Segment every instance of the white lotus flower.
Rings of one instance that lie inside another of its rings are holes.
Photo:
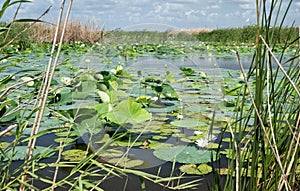
[[[194,143],[199,147],[205,147],[209,144],[208,139],[204,138],[203,138],[199,140],[194,141],[196,142]]]
[[[205,147],[211,142],[217,139],[217,136],[215,135],[207,135],[203,138],[195,141],[195,144],[199,147]]]
[[[195,136],[203,134],[203,132],[201,131],[196,130],[196,132],[195,130],[193,134],[195,135]]]
[[[182,114],[178,114],[177,117],[177,119],[183,119],[183,115]]]

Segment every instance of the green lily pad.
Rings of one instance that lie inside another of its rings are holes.
[[[216,149],[220,146],[219,145],[218,143],[210,143],[206,146],[205,147],[205,148],[210,149]],[[222,145],[219,147],[222,148]]]
[[[168,137],[167,136],[155,135],[156,136],[152,136],[152,139],[156,140],[167,139]]]
[[[208,126],[208,124],[204,122],[193,119],[185,119],[181,120],[176,120],[171,122],[171,124],[175,126],[189,128],[193,128],[199,126]]]
[[[115,149],[110,149],[106,150],[104,153],[100,153],[99,155],[104,158],[112,158],[121,157],[124,153],[122,151]]]
[[[62,155],[64,159],[72,162],[76,162],[80,161],[86,157],[87,152],[79,149],[72,149],[70,150],[69,150],[62,152]]]
[[[61,138],[57,138],[53,141],[60,143],[58,142],[64,142],[66,144],[70,143],[76,140],[73,138],[65,137],[67,138],[63,137],[59,137]]]
[[[185,111],[196,112],[200,113],[199,112],[211,111],[211,109],[205,106],[198,105],[195,105],[185,108]]]
[[[180,139],[182,142],[191,143],[195,142],[190,139],[185,137],[184,137]]]
[[[167,148],[171,148],[172,146],[172,144],[163,142],[155,141],[151,140],[149,145],[148,146],[149,149],[158,150],[156,149]]]
[[[166,148],[162,148],[154,151],[153,154],[158,158],[162,160],[168,161],[172,161],[171,162],[175,160],[177,162],[187,164],[197,164],[202,163],[211,162],[212,158],[210,157],[213,156],[213,160],[216,160],[216,151],[200,150],[195,147],[191,146],[174,146],[176,147]]]
[[[54,149],[50,148],[51,147],[36,146],[34,151],[33,153],[34,157],[36,155],[41,155],[47,157],[53,156],[54,154]],[[16,146],[14,149],[14,153],[12,157],[13,160],[24,160],[24,159],[26,155],[27,146]],[[6,154],[7,156],[4,160],[5,161],[9,160],[7,157],[9,157],[12,155],[12,149],[10,149]]]
[[[8,142],[0,142],[0,147],[1,149],[5,149],[11,144]]]
[[[108,163],[114,164],[114,165],[116,164],[121,167],[128,168],[133,168],[139,166],[140,166],[145,162],[142,160],[132,159],[124,158],[120,160],[119,158],[114,158],[109,160],[108,159]]]
[[[33,78],[32,78],[28,76],[25,76],[21,77],[21,79],[22,82],[27,82],[26,85],[29,86],[33,86],[34,84]]]
[[[189,164],[181,166],[179,168],[180,171],[185,173],[187,174],[202,175],[207,174],[211,172],[212,172],[212,167],[211,167],[204,163],[205,164],[200,164],[198,167],[194,164]]]

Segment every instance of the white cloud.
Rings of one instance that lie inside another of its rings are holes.
[[[89,18],[97,19],[95,20],[101,24],[105,21],[107,30],[131,25],[135,25],[142,22],[147,23],[164,23],[168,25],[175,25],[184,28],[188,28],[206,26],[211,27],[220,26],[224,27],[239,26],[244,26],[247,19],[249,18],[250,22],[255,20],[255,0],[133,0],[129,1],[121,0],[78,0],[73,3],[72,15],[71,18],[89,20]],[[61,0],[34,0],[34,3],[25,4],[22,7],[19,17],[35,18],[39,16],[49,5],[53,5],[53,7],[45,19],[49,21],[56,20],[60,6]],[[292,21],[294,20],[300,22],[300,15],[299,11],[300,7],[300,2],[293,2],[288,19]],[[11,9],[10,13],[5,13],[11,18],[15,10]],[[288,4],[284,1],[283,8]]]

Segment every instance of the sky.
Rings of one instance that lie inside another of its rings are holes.
[[[172,29],[211,28],[209,29],[224,28],[240,27],[256,24],[255,0],[74,0],[70,19],[73,21],[79,21],[88,22],[106,30],[120,29],[125,30],[158,30],[162,31]],[[37,18],[51,5],[53,6],[47,15],[42,19],[51,22],[55,22],[58,16],[61,0],[32,0],[32,2],[23,4],[19,13],[18,18]],[[290,25],[294,22],[297,27],[300,23],[300,0],[294,0],[288,15],[286,25]],[[14,13],[15,7],[11,7],[3,16],[2,21],[10,21]],[[289,0],[284,0],[283,9],[287,7]]]

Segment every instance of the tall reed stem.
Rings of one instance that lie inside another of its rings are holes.
[[[39,92],[39,94],[38,101],[39,99],[38,106],[39,110],[36,113],[34,122],[30,136],[32,136],[35,138],[30,139],[28,143],[25,160],[25,163],[31,160],[33,155],[33,153],[36,143],[36,137],[34,137],[39,131],[39,130],[44,113],[47,99],[51,83],[52,80],[54,75],[55,69],[58,64],[58,60],[59,58],[65,32],[73,0],[70,0],[69,8],[68,8],[62,32],[61,32],[59,44],[54,62],[53,61],[54,54],[58,35],[59,33],[60,24],[62,19],[64,7],[65,5],[65,0],[62,0],[59,14],[57,24],[55,35],[53,42],[50,59],[49,60],[48,65],[43,82],[41,92]],[[26,174],[29,167],[26,165],[23,172],[24,174],[22,177],[22,182],[26,182]],[[21,185],[21,190],[25,190],[24,184]]]

